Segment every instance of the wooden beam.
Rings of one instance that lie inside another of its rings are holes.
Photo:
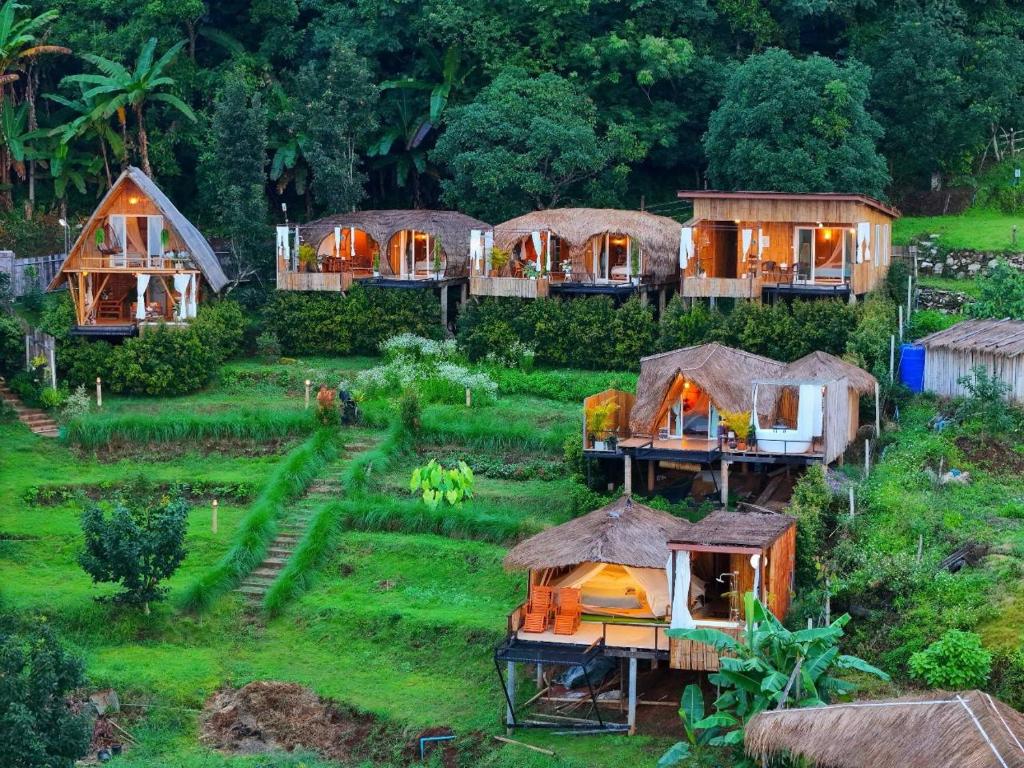
[[[509,702],[515,702],[516,689],[515,672],[515,662],[508,660],[507,665],[506,690]],[[514,712],[511,705],[506,703],[506,725],[508,729],[513,728],[515,723]]]
[[[655,482],[655,471],[656,461],[650,460],[646,463],[648,464],[647,489],[649,493],[653,493]]]
[[[721,462],[721,476],[720,480],[721,502],[724,509],[728,510],[729,477],[729,468],[730,462],[723,460]]]
[[[624,493],[627,495],[631,495],[632,491],[632,459],[631,455],[627,454],[624,457]]]
[[[668,546],[670,550],[678,551],[719,553],[734,554],[759,554],[762,550],[760,547],[752,546],[705,544],[696,544],[688,543],[670,542]]]

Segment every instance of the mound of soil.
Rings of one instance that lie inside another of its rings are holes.
[[[1016,450],[1012,444],[999,438],[991,437],[960,436],[955,440],[956,445],[963,453],[969,462],[993,473],[1018,475],[1024,473],[1024,453]]]
[[[328,759],[345,762],[365,753],[365,744],[374,729],[375,721],[371,716],[345,709],[298,684],[272,681],[256,681],[238,689],[223,689],[207,701],[201,720],[201,741],[208,746],[237,753],[256,754],[278,751],[314,751]]]

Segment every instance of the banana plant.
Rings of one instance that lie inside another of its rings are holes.
[[[62,144],[68,144],[77,138],[95,139],[98,143],[108,187],[112,186],[113,181],[108,153],[108,146],[115,157],[125,160],[125,143],[111,125],[108,118],[103,115],[103,103],[95,96],[86,97],[87,87],[80,85],[78,98],[68,98],[60,94],[44,94],[45,98],[62,106],[70,112],[71,118],[65,123],[57,126],[49,131],[49,135],[57,136]]]
[[[706,719],[703,693],[698,685],[690,684],[684,689],[681,699],[680,708],[678,712],[683,724],[686,740],[677,742],[664,753],[657,763],[657,768],[669,768],[693,756],[697,756],[717,738],[721,730],[717,723],[715,714]]]
[[[768,709],[823,706],[836,697],[849,695],[856,690],[853,684],[834,675],[836,671],[851,670],[869,674],[887,681],[890,676],[856,656],[839,654],[838,642],[851,616],[844,614],[827,626],[790,631],[751,593],[744,595],[745,625],[739,639],[715,629],[704,628],[667,630],[670,637],[710,645],[720,652],[719,671],[709,676],[709,680],[723,691],[713,705],[716,712],[693,723],[695,729],[720,729],[707,743],[713,746],[733,747],[742,744],[744,726],[755,715]]]
[[[472,498],[475,479],[471,468],[463,461],[459,461],[456,467],[446,468],[433,459],[429,463],[414,470],[410,479],[410,491],[421,495],[423,502],[433,511],[443,503],[453,507],[460,506],[465,500]]]

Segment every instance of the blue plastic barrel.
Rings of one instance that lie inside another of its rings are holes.
[[[900,349],[899,380],[913,392],[918,393],[923,392],[924,386],[924,379],[925,357],[926,351],[923,347],[911,344],[902,344]]]

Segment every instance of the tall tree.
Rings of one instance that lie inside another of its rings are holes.
[[[824,191],[858,192],[880,197],[889,180],[884,159],[875,148],[883,130],[867,111],[869,69],[855,62],[842,65],[817,55],[801,60],[778,48],[750,57],[730,77],[723,100],[711,116],[704,142],[712,183],[726,189],[760,189],[797,192]]]
[[[86,87],[80,85],[80,94],[78,98],[67,98],[59,94],[44,94],[46,98],[66,108],[71,114],[71,119],[66,123],[60,124],[49,131],[50,135],[59,137],[60,143],[66,145],[80,137],[96,140],[106,177],[107,188],[113,185],[113,179],[108,152],[108,146],[116,157],[122,157],[125,150],[124,142],[112,128],[109,119],[104,116],[102,106],[97,100],[99,96],[85,97]]]
[[[598,133],[596,105],[573,82],[549,72],[533,77],[521,68],[507,68],[479,93],[472,103],[452,109],[432,157],[452,175],[442,183],[444,203],[495,222],[530,209],[552,207],[577,199],[591,180],[628,155],[631,146],[628,134],[612,129],[602,136]]]
[[[93,54],[84,54],[83,58],[101,70],[102,74],[77,74],[65,78],[64,82],[81,83],[92,86],[82,94],[84,99],[103,96],[100,109],[107,118],[117,113],[121,126],[125,125],[125,111],[130,108],[134,112],[138,142],[138,148],[142,169],[146,174],[152,176],[149,154],[148,138],[145,122],[145,108],[148,102],[163,102],[192,121],[196,118],[191,108],[177,96],[166,91],[176,83],[163,72],[184,46],[185,40],[174,45],[158,59],[153,61],[158,38],[151,38],[143,45],[133,70],[129,70],[118,62]]]

